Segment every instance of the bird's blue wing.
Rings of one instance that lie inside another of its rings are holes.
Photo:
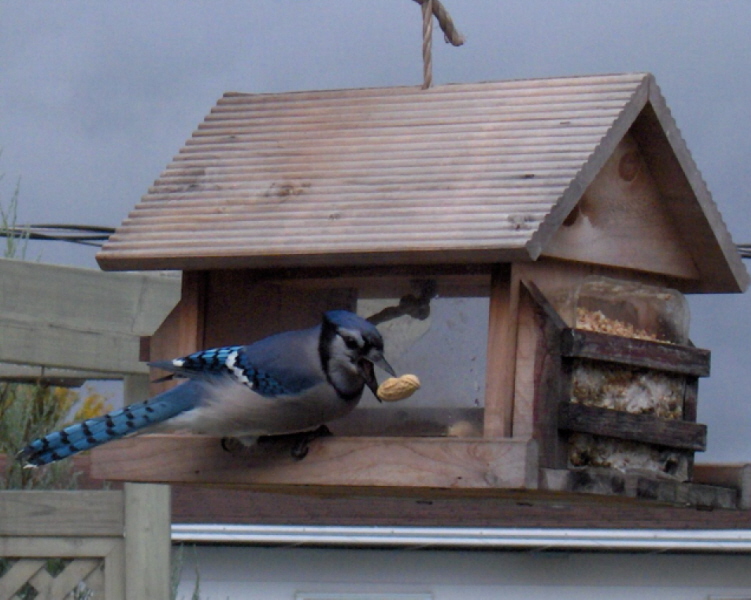
[[[171,361],[150,362],[149,365],[171,372],[173,376],[207,380],[228,377],[248,387],[260,395],[270,397],[300,394],[311,387],[325,380],[318,362],[311,360],[311,349],[317,350],[318,329],[287,332],[269,337],[249,346],[229,346],[200,351]]]
[[[199,351],[183,357],[167,361],[155,361],[147,363],[152,367],[156,367],[174,374],[174,375],[188,377],[196,377],[225,374],[227,358],[231,353],[239,351],[243,346],[228,346],[224,347]]]
[[[177,377],[196,379],[208,379],[219,376],[224,376],[228,375],[227,360],[230,355],[239,351],[243,346],[229,346],[199,351],[186,356],[166,361],[150,361],[148,365],[168,372],[172,374],[157,381],[167,380]]]

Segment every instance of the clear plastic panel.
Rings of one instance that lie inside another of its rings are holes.
[[[554,302],[562,317],[571,326],[626,337],[632,337],[679,344],[688,344],[690,314],[687,300],[676,290],[598,276],[586,277],[575,290],[556,294]]]
[[[400,304],[400,298],[366,298],[358,301],[357,312],[362,316],[375,319],[384,339],[386,357],[399,376],[406,374],[417,374],[421,383],[420,389],[409,398],[395,402],[378,402],[370,392],[366,391],[358,409],[346,419],[332,425],[332,431],[350,435],[457,437],[469,437],[482,435],[489,301],[488,297],[437,297],[430,299],[429,309],[417,316],[401,315],[378,322],[381,316],[400,312],[392,309]],[[376,370],[379,382],[390,376],[386,373]]]

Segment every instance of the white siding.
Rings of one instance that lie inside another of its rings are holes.
[[[206,546],[185,550],[182,580],[178,596],[189,599],[193,590],[195,558],[200,576],[201,598],[244,600],[293,600],[298,593],[352,594],[336,600],[360,600],[356,594],[431,594],[435,600],[533,600],[537,599],[576,600],[588,599],[629,600],[640,598],[655,600],[706,600],[710,598],[751,598],[751,556],[719,554],[659,554],[413,550],[390,549],[366,550]],[[388,600],[388,596],[379,596],[376,600]]]

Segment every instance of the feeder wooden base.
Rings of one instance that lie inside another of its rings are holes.
[[[626,497],[679,506],[690,506],[709,509],[718,508],[733,509],[739,507],[739,489],[699,483],[682,482],[658,478],[651,474],[625,473],[611,469],[587,468],[578,470],[542,469],[540,486],[542,490]]]
[[[100,479],[151,482],[211,484],[277,489],[311,487],[351,493],[353,487],[404,489],[429,488],[456,490],[536,489],[538,477],[537,447],[535,441],[510,439],[503,440],[428,438],[378,438],[328,437],[313,441],[305,459],[297,460],[291,456],[289,440],[267,441],[255,447],[234,452],[224,450],[218,438],[188,435],[143,435],[109,443],[92,451],[92,476]]]

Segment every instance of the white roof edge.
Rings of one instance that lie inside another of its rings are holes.
[[[451,549],[470,548],[479,549],[543,551],[550,550],[676,552],[712,552],[751,553],[751,529],[695,530],[641,529],[568,529],[534,528],[489,528],[350,526],[231,525],[211,524],[173,524],[172,529],[172,541],[176,543],[191,543],[304,546],[432,548]]]

